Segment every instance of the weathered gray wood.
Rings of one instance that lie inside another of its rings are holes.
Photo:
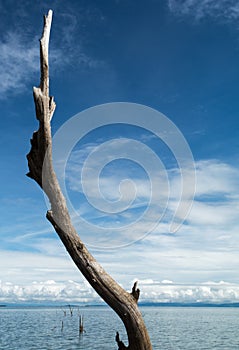
[[[44,18],[44,25],[42,37],[40,41],[40,63],[41,71],[40,86],[33,88],[36,116],[39,122],[39,128],[37,132],[34,132],[31,142],[31,150],[27,156],[29,171],[28,176],[36,181],[49,198],[51,205],[51,209],[47,213],[47,218],[51,223],[59,236],[69,254],[76,265],[94,289],[109,306],[117,313],[124,323],[128,337],[128,347],[125,346],[117,334],[116,339],[119,349],[140,350],[153,350],[150,341],[141,313],[138,308],[137,303],[139,296],[139,289],[137,289],[137,283],[135,283],[132,289],[132,294],[126,291],[116,283],[116,282],[102,267],[95,259],[86,248],[72,224],[70,216],[67,208],[65,199],[61,191],[52,163],[52,151],[51,120],[56,106],[53,97],[49,96],[49,81],[48,50],[52,17],[51,9]]]

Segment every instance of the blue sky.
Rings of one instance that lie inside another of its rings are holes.
[[[112,103],[132,103],[161,112],[175,125],[186,140],[193,154],[196,171],[195,197],[189,214],[176,217],[183,222],[179,230],[173,234],[169,230],[180,196],[180,171],[172,144],[174,139],[176,151],[178,138],[167,136],[171,143],[166,145],[159,136],[152,133],[153,126],[147,113],[146,120],[147,128],[117,122],[99,127],[101,119],[94,122],[90,133],[84,136],[79,130],[79,141],[72,149],[66,163],[65,180],[67,193],[73,206],[72,217],[81,236],[97,259],[114,278],[127,289],[131,288],[133,281],[138,278],[144,301],[239,301],[238,255],[239,243],[238,237],[239,227],[238,160],[239,6],[236,0],[212,1],[181,0],[99,1],[54,1],[34,1],[0,1],[0,92],[1,114],[1,182],[0,301],[42,300],[97,301],[97,297],[74,266],[45,217],[47,207],[44,196],[36,184],[25,176],[28,170],[25,156],[30,150],[29,140],[36,125],[31,87],[39,84],[39,50],[38,43],[42,30],[42,16],[50,7],[54,11],[50,45],[50,62],[51,92],[57,104],[52,126],[56,142],[59,128],[80,112],[98,105]],[[96,171],[107,159],[111,161],[100,169],[100,190],[104,198],[99,201],[94,181]],[[87,129],[92,110],[79,116],[79,129]],[[194,172],[185,166],[186,188],[190,188]],[[151,211],[144,217],[152,192],[155,197]],[[158,213],[163,207],[161,199],[166,206],[164,218],[158,219]],[[157,166],[149,160],[155,155],[159,162]],[[151,167],[148,173],[142,167],[143,162]],[[87,176],[80,180],[84,164]],[[118,212],[108,212],[118,204]],[[100,210],[107,201],[106,212]],[[61,164],[61,152],[56,167]],[[151,226],[155,229],[145,236]],[[166,189],[168,184],[170,188],[169,198]],[[92,203],[101,206],[94,210]],[[90,225],[83,226],[81,219]],[[123,149],[123,157],[118,155]],[[68,132],[70,141],[73,136]],[[157,204],[157,195],[161,198]]]

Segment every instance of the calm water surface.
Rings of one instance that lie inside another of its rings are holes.
[[[114,340],[116,331],[120,332],[121,337],[126,341],[126,336],[123,325],[116,315],[108,307],[102,307],[74,309],[72,318],[68,307],[60,308],[0,308],[0,350],[7,350],[101,350],[111,350],[118,349]],[[232,349],[239,350],[239,308],[220,308],[144,307],[141,308],[151,339],[154,350],[175,350],[180,349],[187,350],[227,350]],[[85,333],[79,336],[79,312],[84,318]]]

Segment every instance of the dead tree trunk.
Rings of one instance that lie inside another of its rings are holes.
[[[139,294],[136,284],[132,287],[132,293],[129,293],[117,284],[104,270],[89,252],[81,240],[73,226],[67,209],[66,202],[59,185],[52,163],[52,151],[51,120],[56,106],[53,97],[49,96],[49,80],[48,57],[48,50],[52,17],[51,9],[44,18],[44,25],[42,37],[40,41],[40,63],[41,71],[40,86],[33,88],[36,116],[39,122],[39,127],[38,131],[34,132],[31,141],[31,150],[27,156],[29,171],[28,176],[37,182],[49,198],[51,205],[51,210],[48,211],[46,217],[50,221],[72,259],[85,277],[94,289],[109,306],[117,313],[124,323],[128,337],[128,346],[125,346],[117,334],[116,339],[119,349],[140,350],[152,350],[152,348],[146,327],[137,305]]]

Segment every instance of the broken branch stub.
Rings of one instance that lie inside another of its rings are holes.
[[[94,289],[107,304],[117,313],[124,323],[128,337],[128,346],[125,346],[118,335],[116,339],[119,349],[140,350],[152,350],[150,339],[141,314],[138,308],[137,303],[139,296],[139,290],[136,282],[132,289],[132,294],[126,291],[108,274],[89,252],[81,240],[72,224],[70,216],[67,208],[65,199],[60,188],[52,163],[52,149],[51,120],[56,106],[53,97],[49,96],[49,72],[48,51],[52,16],[51,9],[44,18],[44,24],[42,36],[40,43],[40,63],[41,71],[40,86],[33,88],[36,115],[39,125],[38,131],[34,132],[31,142],[31,150],[27,156],[29,171],[28,176],[35,180],[47,195],[51,204],[51,210],[48,211],[46,216],[54,228],[72,259],[81,272]]]

